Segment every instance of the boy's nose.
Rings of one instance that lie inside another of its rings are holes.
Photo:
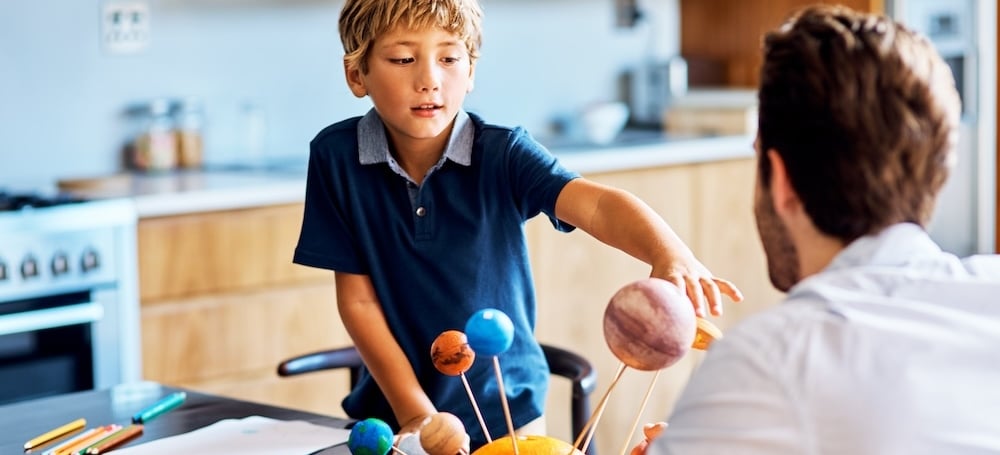
[[[433,65],[425,65],[419,72],[417,80],[417,89],[421,92],[428,92],[440,90],[440,76],[438,73],[438,69]]]

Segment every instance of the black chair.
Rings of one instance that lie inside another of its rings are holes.
[[[571,416],[572,437],[576,438],[582,431],[590,417],[589,397],[596,385],[596,371],[587,359],[573,352],[546,344],[541,345],[547,360],[551,374],[565,378],[572,382]],[[277,370],[278,375],[283,377],[294,376],[319,371],[341,368],[350,368],[350,383],[352,387],[357,383],[360,368],[363,364],[358,351],[352,346],[316,352],[295,357],[279,363]],[[587,455],[596,455],[595,443],[591,441],[587,451]]]

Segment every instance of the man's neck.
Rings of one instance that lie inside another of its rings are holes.
[[[792,235],[798,254],[799,263],[800,281],[825,269],[832,261],[846,246],[842,241],[819,232],[810,222],[809,225],[793,231]]]

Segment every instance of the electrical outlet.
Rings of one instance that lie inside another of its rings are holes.
[[[616,26],[620,28],[632,28],[642,16],[641,8],[640,10],[637,0],[615,0]]]
[[[122,2],[108,2],[103,5],[101,13],[101,25],[100,29],[102,46],[105,51],[112,54],[129,54],[141,52],[148,47],[150,39],[150,13],[149,4],[144,1],[126,1]]]

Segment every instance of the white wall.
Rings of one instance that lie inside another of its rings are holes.
[[[101,0],[28,0],[0,2],[0,190],[53,186],[57,178],[91,176],[121,170],[120,148],[136,128],[123,114],[126,105],[159,96],[197,96],[204,100],[208,117],[206,161],[228,161],[241,159],[241,104],[250,101],[262,107],[267,122],[266,148],[271,156],[306,159],[308,141],[326,124],[367,111],[368,102],[351,96],[343,81],[337,23],[341,1],[303,0],[151,0],[151,39],[149,47],[138,55],[110,55],[103,52],[98,40]],[[649,54],[670,55],[678,50],[677,0],[648,0],[644,6],[662,27],[651,42],[648,26],[620,29],[615,26],[614,0],[482,0],[486,12],[484,46],[475,89],[466,106],[495,123],[524,125],[540,136],[554,119],[593,101],[618,97],[617,76]]]

